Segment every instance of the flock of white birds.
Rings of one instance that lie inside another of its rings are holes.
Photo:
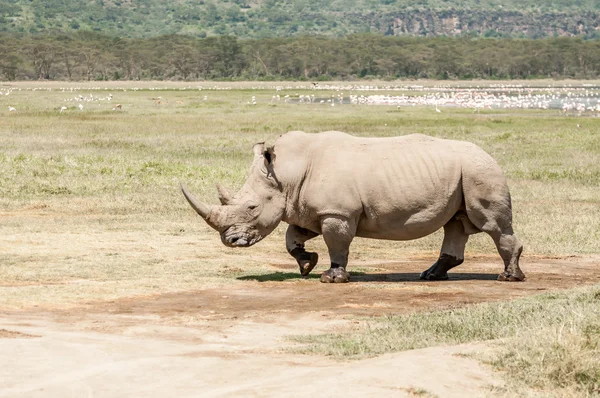
[[[600,115],[600,92],[592,90],[581,92],[563,91],[541,92],[537,90],[531,90],[516,93],[506,92],[491,92],[487,90],[455,90],[428,94],[419,96],[411,95],[350,95],[350,103],[355,104],[378,105],[394,105],[398,107],[407,106],[434,106],[437,112],[441,112],[440,107],[449,107],[468,108],[477,111],[484,109],[556,109],[566,113],[573,111],[579,114],[590,112]]]
[[[309,104],[324,104],[333,107],[337,105],[374,105],[402,107],[411,106],[432,107],[440,114],[443,108],[469,108],[476,112],[485,109],[554,109],[570,115],[581,115],[585,113],[600,117],[600,85],[586,84],[578,86],[569,85],[529,86],[514,84],[496,84],[481,86],[474,86],[467,83],[463,86],[455,85],[438,85],[434,86],[382,84],[378,85],[352,84],[335,84],[309,83],[310,84],[267,85],[251,86],[247,88],[258,91],[275,90],[275,94],[271,96],[270,103]],[[155,91],[183,90],[203,91],[231,90],[235,87],[214,85],[192,85],[178,88],[154,87],[149,88],[129,87],[97,87],[27,88],[0,88],[0,99],[7,104],[9,113],[17,112],[17,108],[8,102],[13,91],[58,91],[69,95],[59,109],[59,113],[74,109],[84,110],[84,103],[110,103],[114,97],[110,91],[138,91],[142,90]],[[153,98],[155,104],[168,104],[167,100],[160,97]],[[254,94],[246,104],[256,105],[260,102]],[[323,91],[334,91],[338,94],[323,96],[317,95]],[[297,94],[298,90],[311,90],[313,94]],[[123,105],[114,104],[112,110],[122,109]],[[208,100],[208,95],[203,95],[204,102]],[[285,91],[296,93],[285,94]],[[349,93],[346,97],[343,92]],[[72,103],[77,106],[68,106]]]

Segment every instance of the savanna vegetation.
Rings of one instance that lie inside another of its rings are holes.
[[[143,39],[114,38],[88,32],[74,34],[31,36],[0,35],[0,79],[11,80],[164,80],[343,80],[367,78],[393,79],[397,78],[468,79],[592,78],[600,76],[600,41],[575,38],[522,39],[443,38],[386,37],[368,34],[334,38],[307,36],[292,38],[251,39],[241,40],[233,36],[210,37],[205,39],[174,35]]]
[[[281,283],[298,276],[293,273],[272,273],[271,258],[288,258],[283,246],[285,226],[279,226],[273,235],[249,251],[232,251],[221,246],[216,235],[188,208],[177,187],[182,180],[204,201],[216,203],[216,181],[236,189],[242,185],[255,141],[271,141],[287,130],[340,130],[360,136],[387,136],[417,133],[476,142],[496,158],[508,176],[514,205],[515,230],[525,246],[526,256],[585,256],[600,254],[600,117],[575,118],[553,111],[482,110],[411,108],[308,105],[273,101],[274,90],[251,90],[242,85],[210,90],[173,83],[171,89],[159,89],[139,81],[258,80],[457,79],[599,78],[598,1],[534,0],[515,1],[375,0],[212,1],[102,0],[0,0],[0,80],[51,80],[96,82],[32,86],[13,82],[3,87],[0,105],[0,193],[0,299],[3,311],[39,308],[64,308],[120,298],[229,286],[281,278]],[[600,396],[600,291],[597,285],[571,291],[550,293],[525,299],[457,307],[452,309],[371,319],[350,332],[294,338],[302,352],[346,359],[443,344],[482,343],[493,348],[475,356],[503,373],[506,384],[490,393],[505,396]],[[436,257],[441,239],[440,232],[413,242],[389,242],[355,239],[349,263],[377,254],[380,261],[416,256]],[[466,256],[496,253],[487,235],[471,237]],[[317,93],[291,87],[276,94],[295,96]],[[322,254],[327,251],[319,239],[309,244]],[[323,99],[340,93],[318,90]],[[355,271],[374,272],[368,265]],[[376,289],[395,288],[381,283]]]

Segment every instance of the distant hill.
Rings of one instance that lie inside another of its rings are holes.
[[[304,35],[319,35],[339,37],[354,33],[375,32],[387,35],[434,36],[448,36],[471,35],[490,37],[523,37],[536,38],[554,36],[600,37],[600,0],[346,0],[154,0],[0,0],[0,32],[34,34],[54,32],[96,31],[111,36],[146,38],[170,34],[183,34],[200,37],[229,34],[244,38],[289,37]]]

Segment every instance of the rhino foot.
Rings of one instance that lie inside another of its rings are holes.
[[[323,272],[320,279],[322,283],[345,283],[349,282],[349,274],[342,266],[337,268],[331,268],[327,271]]]
[[[438,262],[436,262],[428,269],[424,271],[420,274],[420,280],[428,280],[432,281],[441,280],[447,280],[449,279],[447,271],[445,269],[441,269]]]
[[[513,272],[505,271],[498,276],[497,280],[500,281],[507,281],[509,282],[522,281],[525,279],[525,275],[519,270],[516,271],[518,272]]]
[[[300,272],[303,277],[307,277],[317,264],[318,262],[318,254],[313,252],[305,252],[300,255],[297,261],[298,261]]]
[[[448,280],[449,278],[447,272],[442,273],[438,274],[431,272],[431,269],[427,269],[429,270],[423,271],[420,275],[420,279],[423,280],[427,280],[434,281],[439,280],[437,281],[444,280]]]
[[[462,258],[458,258],[452,255],[446,253],[442,253],[437,261],[428,269],[420,274],[420,279],[425,280],[447,280],[449,279],[447,271],[463,263],[464,259]]]

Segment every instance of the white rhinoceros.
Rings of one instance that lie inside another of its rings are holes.
[[[504,262],[504,270],[497,279],[504,281],[522,281],[525,277],[519,266],[522,245],[513,233],[511,200],[504,173],[490,155],[472,143],[434,138],[418,134],[388,138],[361,138],[334,131],[315,134],[293,131],[280,136],[272,148],[260,143],[253,146],[254,158],[247,181],[237,195],[231,196],[218,185],[221,207],[199,203],[182,184],[183,194],[194,209],[208,224],[219,232],[223,243],[231,247],[249,247],[272,232],[281,221],[287,222],[286,249],[297,260],[302,275],[307,276],[317,263],[318,254],[305,251],[306,240],[322,235],[329,251],[332,268],[322,273],[321,282],[348,282],[349,276],[346,270],[350,245],[354,237],[394,240],[411,240],[426,236],[444,227],[444,238],[438,260],[420,275],[423,280],[440,280],[448,278],[447,271],[463,262],[465,245],[470,234],[485,232],[492,237]]]

